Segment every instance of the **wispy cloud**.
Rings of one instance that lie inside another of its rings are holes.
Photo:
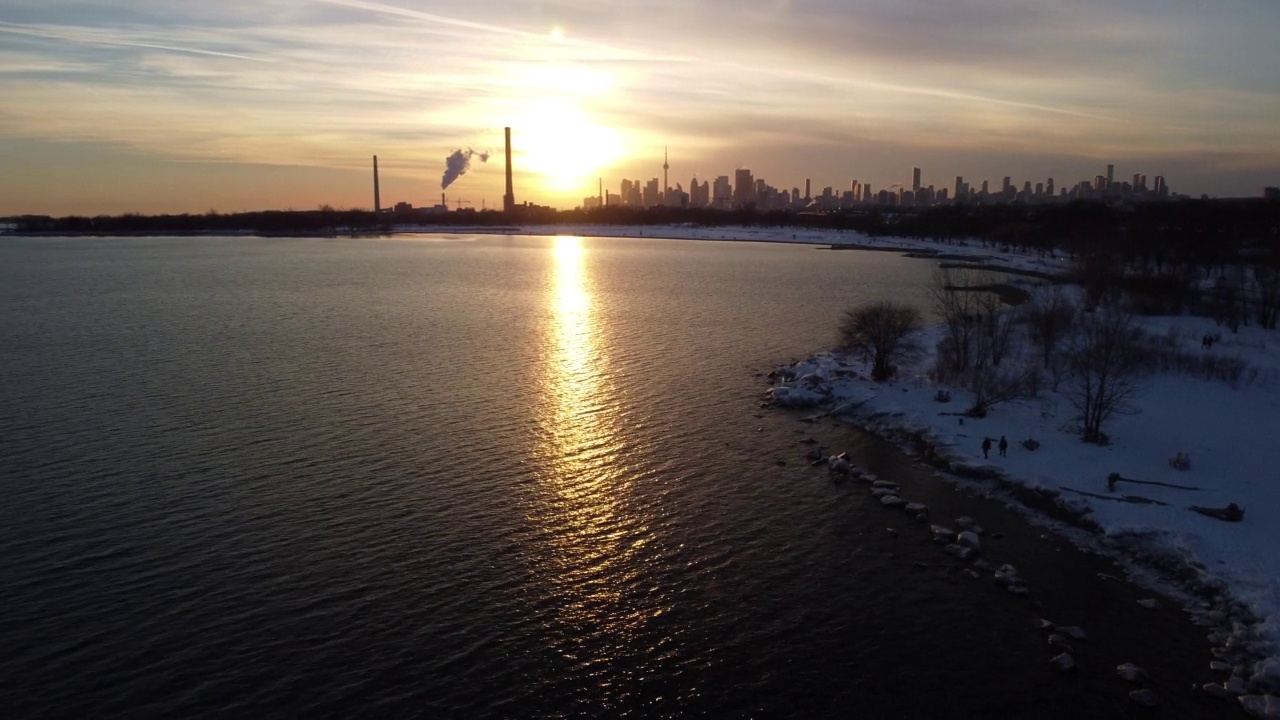
[[[189,46],[176,46],[153,41],[148,38],[158,37],[159,33],[124,29],[99,29],[76,27],[64,27],[21,25],[0,22],[0,33],[78,44],[151,49],[190,54],[229,58],[241,60],[262,60],[247,55]]]
[[[963,165],[983,156],[1023,159],[1024,173],[1046,158],[1110,158],[1279,156],[1280,83],[1270,71],[1280,60],[1270,31],[1280,25],[1280,4],[1226,0],[1212,12],[1183,2],[1153,10],[1145,0],[952,0],[655,0],[636,13],[584,0],[478,0],[446,6],[424,0],[233,0],[196,6],[164,0],[53,0],[10,7],[0,0],[0,68],[7,90],[0,111],[0,139],[82,140],[131,148],[159,157],[363,168],[371,151],[435,173],[440,158],[454,148],[500,144],[501,125],[521,123],[551,103],[608,128],[626,147],[608,172],[635,178],[652,172],[652,154],[668,143],[703,169],[757,163],[759,173],[848,177],[852,165],[893,148],[903,166],[928,157],[942,172],[967,173]],[[458,183],[493,184],[500,196],[500,173],[479,167]]]

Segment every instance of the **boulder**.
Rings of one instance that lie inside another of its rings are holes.
[[[1264,720],[1280,720],[1280,698],[1270,695],[1251,695],[1240,698],[1241,705],[1245,712],[1254,717]]]
[[[1201,686],[1202,691],[1206,694],[1219,699],[1233,701],[1237,699],[1236,695],[1226,689],[1223,685],[1216,683],[1207,683]]]
[[[978,535],[970,531],[964,531],[957,534],[956,543],[971,548],[975,551],[981,551],[981,544]]]
[[[1053,657],[1049,662],[1057,669],[1064,672],[1070,671],[1076,669],[1076,663],[1071,654],[1065,652]]]
[[[997,584],[1008,587],[1019,583],[1016,568],[1008,564],[1004,564],[994,573],[994,579]]]
[[[1127,662],[1116,666],[1117,675],[1130,682],[1145,682],[1148,678],[1146,671],[1140,667],[1132,663]]]
[[[909,503],[904,507],[907,512],[918,514],[926,514],[927,516],[928,509],[926,505],[919,503]]]
[[[1159,610],[1161,606],[1157,599],[1144,599],[1138,601],[1138,604],[1150,610]]]
[[[880,498],[880,502],[886,507],[901,507],[906,505],[907,501],[895,495],[887,495]]]
[[[947,542],[952,542],[956,537],[956,532],[952,529],[932,524],[931,529],[934,539]]]
[[[967,560],[973,555],[974,551],[970,548],[953,543],[944,547],[944,551],[957,558],[963,560]]]

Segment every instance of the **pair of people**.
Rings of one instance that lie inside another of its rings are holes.
[[[1007,456],[1008,443],[1006,437],[1002,435],[999,440],[998,446],[999,456]],[[984,437],[984,439],[981,447],[985,458],[989,458],[989,452],[992,446],[992,441],[990,437]]]

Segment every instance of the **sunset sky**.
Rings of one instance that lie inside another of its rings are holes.
[[[748,168],[777,187],[847,188],[854,178],[880,189],[909,181],[912,166],[923,168],[924,183],[949,188],[958,174],[972,183],[1055,179],[1059,188],[1092,177],[1114,162],[1117,178],[1164,175],[1175,193],[1257,197],[1265,185],[1280,185],[1280,3],[1275,0],[663,0],[627,4],[579,0],[437,2],[425,0],[223,0],[212,4],[163,0],[0,0],[0,215],[234,211],[273,208],[372,207],[370,156],[380,156],[383,203],[436,204],[446,156],[459,147],[494,153],[448,188],[449,197],[500,208],[503,191],[502,127],[514,128],[517,200],[571,208],[596,191],[598,177],[615,193],[621,180],[661,177],[663,146],[669,146],[672,186]]]

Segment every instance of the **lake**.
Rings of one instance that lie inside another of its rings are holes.
[[[841,310],[885,297],[924,305],[932,264],[881,252],[840,252],[782,244],[589,238],[441,235],[362,239],[160,238],[0,238],[0,608],[0,713],[8,717],[844,717],[1143,717],[1112,669],[1126,659],[1148,667],[1168,717],[1232,717],[1187,688],[1208,680],[1208,644],[1175,608],[1153,614],[1133,602],[1150,592],[1098,577],[1111,563],[1079,552],[992,502],[957,490],[895,448],[853,429],[758,407],[770,368],[833,344]],[[1015,562],[1035,592],[1029,601],[969,577],[905,515],[883,509],[857,485],[833,483],[804,458],[811,437],[906,485],[942,519],[968,513],[1007,536],[988,552],[995,562]],[[1042,615],[1090,630],[1077,652],[1082,670],[1065,676],[1047,666],[1051,653],[1029,620]]]

